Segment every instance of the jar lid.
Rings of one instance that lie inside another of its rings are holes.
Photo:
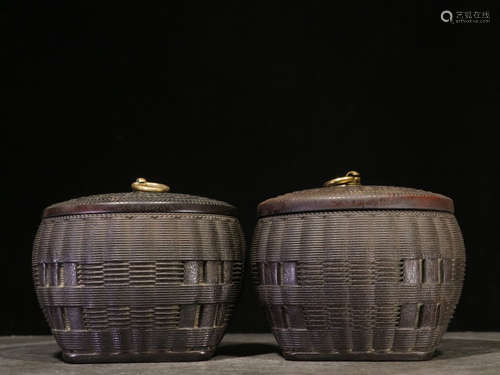
[[[166,185],[147,181],[143,178],[138,178],[132,185],[133,192],[92,195],[73,199],[52,205],[46,208],[43,213],[43,217],[49,217],[82,214],[111,213],[144,212],[173,213],[191,213],[216,214],[234,216],[236,211],[235,207],[225,202],[202,197],[184,194],[170,193],[170,187]]]
[[[453,200],[443,195],[411,188],[387,186],[362,186],[360,174],[354,171],[350,171],[344,176],[327,181],[322,188],[309,189],[289,193],[265,200],[258,205],[258,217],[291,213],[320,211],[353,210],[386,210],[395,209],[426,210],[454,212]]]

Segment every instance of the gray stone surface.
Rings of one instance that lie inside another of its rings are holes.
[[[20,336],[0,337],[0,375],[19,374],[75,374],[79,375],[96,374],[162,374],[177,375],[202,374],[206,375],[217,374],[272,374],[277,375],[312,374],[316,375],[331,374],[420,374],[424,375],[443,374],[500,374],[500,332],[455,332],[446,334],[439,348],[440,354],[430,361],[420,362],[302,362],[286,361],[279,355],[277,346],[271,334],[227,334],[218,349],[218,353],[211,361],[186,363],[101,364],[85,365],[66,364],[59,359],[59,349],[51,336]]]

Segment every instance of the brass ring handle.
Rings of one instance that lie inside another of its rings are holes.
[[[332,179],[326,182],[325,182],[323,186],[327,187],[332,186],[336,186],[357,185],[361,185],[361,178],[359,173],[355,171],[348,171],[345,176]]]
[[[155,192],[168,192],[171,188],[167,185],[162,184],[153,182],[148,182],[146,179],[142,178],[137,178],[137,180],[131,184],[131,186],[134,191]]]

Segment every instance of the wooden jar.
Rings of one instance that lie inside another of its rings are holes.
[[[186,361],[207,359],[212,356],[226,329],[240,286],[244,247],[244,239],[234,207],[224,202],[195,196],[169,193],[167,186],[139,179],[132,185],[135,192],[98,195],[69,200],[46,208],[34,243],[33,256],[33,276],[40,305],[56,339],[62,350],[64,360],[69,362]]]
[[[444,196],[416,189],[381,186],[361,186],[358,172],[350,172],[347,176],[329,181],[325,187],[294,192],[266,200],[258,206],[258,219],[251,256],[252,271],[260,300],[264,304],[274,334],[285,358],[299,360],[419,360],[431,358],[452,316],[462,289],[465,264],[465,251],[461,232],[454,215],[453,200]]]

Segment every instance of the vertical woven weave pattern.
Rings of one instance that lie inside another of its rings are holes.
[[[79,362],[161,360],[192,360],[210,357],[224,333],[240,288],[242,269],[244,240],[238,220],[228,216],[201,214],[164,214],[138,213],[122,214],[116,213],[63,216],[43,219],[35,240],[33,254],[33,276],[40,305],[65,358],[70,361]]]
[[[251,258],[252,274],[261,301],[265,306],[271,326],[285,357],[292,359],[370,359],[374,360],[407,359],[425,359],[431,356],[448,325],[460,296],[465,269],[465,251],[462,236],[455,218],[451,213],[428,211],[410,211],[388,210],[384,211],[347,211],[295,214],[262,218],[258,222],[254,238]]]

